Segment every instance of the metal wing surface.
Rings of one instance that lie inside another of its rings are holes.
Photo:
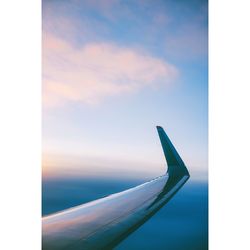
[[[42,218],[42,246],[43,250],[72,249],[76,250],[81,249],[111,249],[118,244],[155,214],[160,208],[166,204],[185,183],[189,177],[189,173],[184,163],[168,137],[162,128],[157,126],[158,133],[160,138],[166,160],[168,165],[168,169],[166,174],[136,187],[75,207],[47,216]]]

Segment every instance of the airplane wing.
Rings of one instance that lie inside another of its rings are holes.
[[[168,165],[168,169],[166,174],[136,187],[106,197],[71,208],[42,218],[42,249],[47,250],[60,250],[65,249],[69,250],[73,249],[75,250],[82,249],[86,250],[91,249],[112,249],[151,217],[173,197],[178,190],[182,187],[189,177],[189,173],[184,163],[168,137],[162,127],[157,126],[158,132],[166,160]]]

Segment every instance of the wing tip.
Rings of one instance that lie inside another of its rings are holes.
[[[177,151],[173,145],[171,141],[164,130],[161,126],[157,125],[156,127],[159,135],[162,146],[167,163],[168,167],[168,171],[167,172],[172,175],[172,174],[185,175],[190,176],[189,172],[186,167],[183,161]]]
[[[157,130],[161,129],[159,130],[163,130],[163,128],[161,126],[158,125],[156,126]]]

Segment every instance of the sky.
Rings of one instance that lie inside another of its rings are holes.
[[[43,177],[58,177],[62,176],[73,177],[85,176],[120,177],[146,177],[157,176],[166,172],[166,164],[156,129],[156,124],[163,127],[190,171],[192,179],[207,179],[208,151],[208,34],[207,1],[200,0],[180,1],[142,0],[135,1],[109,0],[78,0],[43,0],[42,7],[42,71],[43,123],[42,130]]]

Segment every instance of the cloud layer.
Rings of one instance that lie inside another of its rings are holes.
[[[123,48],[111,43],[88,43],[81,47],[75,47],[69,43],[51,34],[44,34],[43,39],[43,100],[45,106],[58,106],[62,105],[66,102],[82,102],[88,104],[96,104],[108,96],[112,96],[135,92],[143,88],[156,87],[162,84],[166,84],[177,75],[177,69],[164,61],[130,48]]]

